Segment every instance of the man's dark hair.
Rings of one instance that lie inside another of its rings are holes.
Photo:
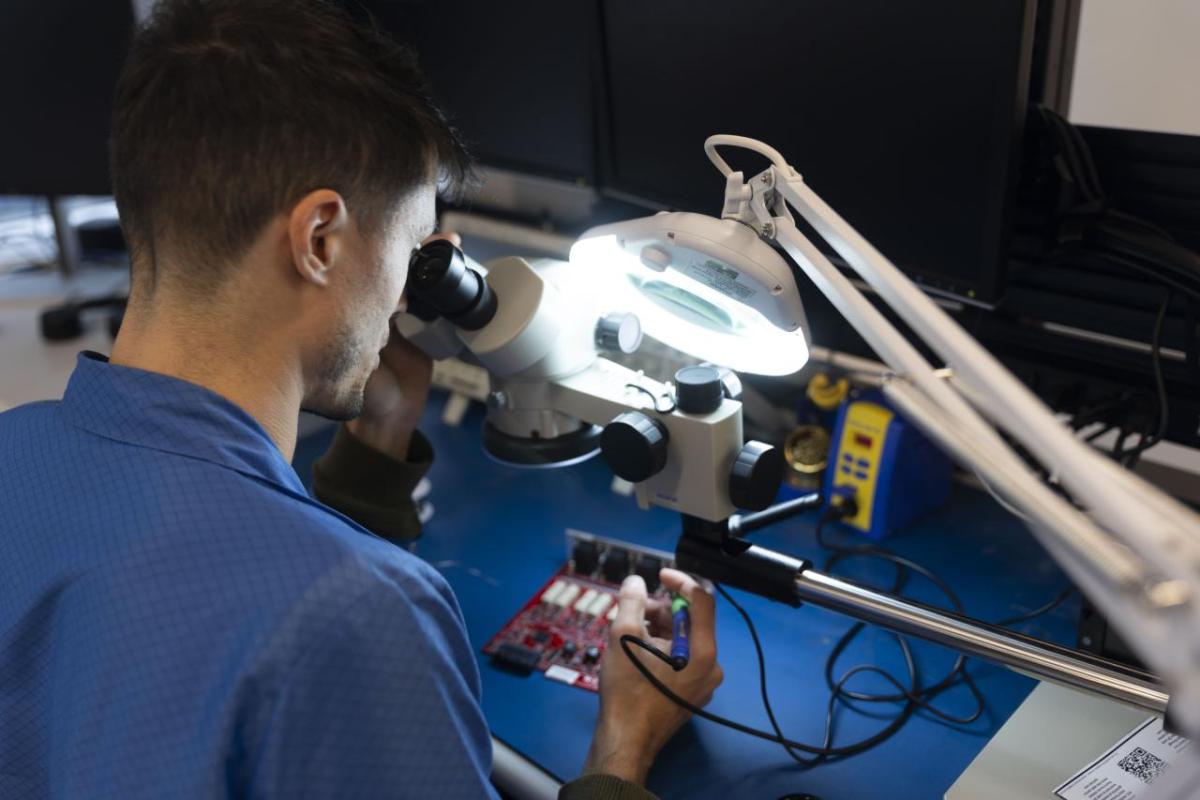
[[[432,100],[412,52],[325,0],[162,0],[136,36],[117,85],[112,126],[111,163],[114,194],[135,265],[134,280],[153,286],[162,249],[188,261],[177,277],[192,287],[209,288],[220,279],[220,268],[244,252],[263,225],[314,188],[330,188],[344,195],[357,223],[369,230],[383,221],[407,192],[431,178],[459,187],[469,177],[472,165],[461,141]]]

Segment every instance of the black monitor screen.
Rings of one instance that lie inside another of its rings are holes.
[[[0,128],[0,194],[108,194],[110,190],[107,151],[113,93],[132,30],[133,20],[130,0],[7,0],[0,25],[0,71],[4,74],[5,110]]]
[[[818,194],[903,269],[926,284],[968,298],[990,302],[999,290],[1007,206],[1011,195],[1027,93],[1033,22],[1033,0],[788,0],[742,0],[736,4],[710,0],[608,1],[603,8],[608,90],[605,184],[618,193],[684,209],[716,214],[722,203],[723,180],[703,154],[704,138],[718,132],[759,138],[781,151]],[[767,164],[753,159],[733,163],[752,175]]]
[[[593,2],[550,0],[484,3],[467,0],[350,0],[349,6],[367,9],[383,28],[415,47],[436,99],[460,129],[480,161],[488,165],[589,184],[595,181],[594,104],[592,81],[597,10]]]

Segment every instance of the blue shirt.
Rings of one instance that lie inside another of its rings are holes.
[[[35,403],[0,414],[0,798],[379,797],[489,797],[490,739],[479,705],[480,680],[457,604],[444,580],[429,566],[313,499],[262,428],[242,409],[204,388],[159,374],[108,364],[101,357],[83,354],[61,402]]]

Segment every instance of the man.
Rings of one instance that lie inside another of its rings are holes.
[[[111,144],[114,189],[132,259],[132,298],[110,360],[84,353],[61,402],[35,403],[0,416],[0,797],[470,797],[490,795],[490,738],[479,706],[479,677],[455,599],[436,571],[359,524],[352,516],[388,535],[411,531],[410,517],[360,474],[405,476],[430,455],[414,427],[428,382],[428,363],[388,331],[401,300],[410,252],[433,230],[435,185],[459,181],[470,168],[462,148],[428,97],[409,53],[318,0],[164,0],[134,43],[117,91]],[[599,716],[583,778],[565,787],[563,797],[638,797],[651,760],[688,715],[650,687],[615,646],[605,654]],[[664,570],[663,581],[693,603],[692,663],[680,673],[649,664],[680,696],[702,705],[718,684],[711,597],[684,574]],[[348,516],[308,497],[290,464],[300,408],[350,422],[320,466],[318,485]],[[662,624],[665,611],[647,603],[645,585],[633,578],[623,586],[614,635]]]

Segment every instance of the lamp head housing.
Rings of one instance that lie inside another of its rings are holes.
[[[616,272],[616,279],[599,282],[611,287],[610,305],[636,313],[646,334],[680,351],[743,372],[766,375],[788,375],[800,370],[808,360],[807,323],[790,264],[749,226],[737,221],[684,212],[665,212],[649,217],[608,224],[588,230],[571,248],[570,262],[595,274]]]

